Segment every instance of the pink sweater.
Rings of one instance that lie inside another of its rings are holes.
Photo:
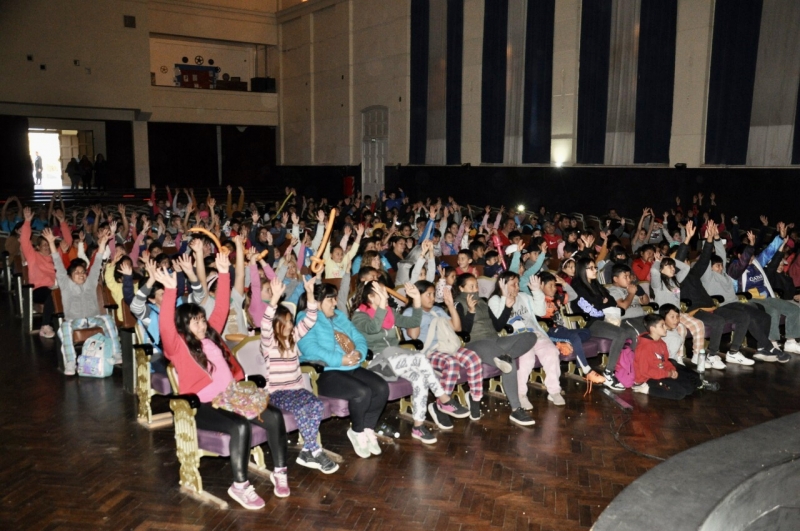
[[[266,306],[261,325],[261,338],[262,352],[265,361],[266,377],[270,393],[280,390],[304,389],[299,363],[299,351],[296,344],[314,325],[317,319],[318,305],[316,301],[310,300],[308,304],[307,312],[304,319],[292,329],[292,333],[295,343],[293,351],[288,353],[281,353],[274,332],[273,325],[276,309],[270,304]]]

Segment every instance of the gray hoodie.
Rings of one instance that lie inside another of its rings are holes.
[[[709,266],[701,277],[702,284],[710,296],[722,296],[724,300],[722,304],[723,305],[738,301],[733,281],[725,272],[727,269],[725,248],[720,239],[714,242],[715,250],[715,254],[723,259],[723,273],[717,273]]]
[[[64,310],[64,319],[69,321],[99,316],[101,312],[98,304],[97,291],[98,282],[102,266],[99,255],[93,266],[87,273],[86,281],[81,285],[76,284],[68,275],[62,259],[59,253],[52,253],[53,262],[56,270],[56,280],[61,293],[61,297]]]

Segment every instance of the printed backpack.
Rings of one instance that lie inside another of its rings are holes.
[[[77,365],[76,372],[78,376],[101,378],[109,377],[113,371],[114,362],[113,357],[113,344],[111,338],[99,333],[92,336],[84,342],[80,355],[77,359]]]

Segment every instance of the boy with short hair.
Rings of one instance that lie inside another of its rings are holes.
[[[639,336],[635,352],[634,364],[635,382],[634,391],[657,397],[675,400],[679,400],[690,395],[697,389],[717,390],[719,386],[715,383],[705,383],[696,372],[679,365],[673,365],[669,358],[669,349],[663,339],[667,334],[667,329],[664,317],[658,314],[651,314],[644,317],[644,323],[648,332]]]

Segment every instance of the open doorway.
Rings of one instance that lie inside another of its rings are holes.
[[[33,165],[33,172],[32,177],[35,189],[58,189],[69,188],[71,184],[70,180],[65,171],[68,163],[74,158],[79,161],[83,155],[87,156],[90,162],[94,160],[94,130],[77,130],[40,128],[30,128],[28,133],[30,154]],[[40,182],[37,178],[37,153],[41,160],[42,175]],[[89,174],[89,179],[93,178]]]
[[[33,165],[34,171],[32,177],[36,189],[58,189],[62,188],[62,174],[61,153],[59,137],[59,133],[55,131],[28,131],[31,161],[35,161]],[[41,175],[41,182],[37,182],[37,156],[41,159],[40,161],[42,170]]]

